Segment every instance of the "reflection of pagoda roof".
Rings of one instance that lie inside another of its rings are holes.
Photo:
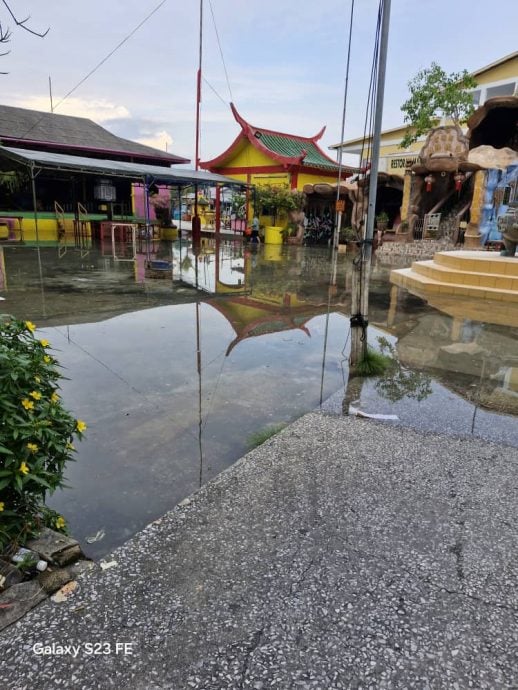
[[[248,142],[256,149],[270,158],[286,166],[299,166],[303,169],[316,169],[334,172],[338,171],[338,164],[320,148],[317,143],[325,131],[325,127],[312,137],[305,137],[276,131],[255,126],[247,122],[238,112],[235,106],[231,104],[232,114],[241,127],[241,131],[229,148],[216,158],[200,163],[203,168],[211,170],[222,166]],[[344,177],[350,174],[355,170],[346,166],[342,166]]]
[[[316,306],[308,304],[295,306],[286,306],[282,304],[276,304],[248,296],[237,296],[224,299],[214,299],[207,301],[210,305],[222,314],[232,326],[236,334],[236,338],[231,342],[226,352],[227,357],[238,343],[245,339],[262,335],[292,330],[300,330],[310,337],[311,335],[305,324],[312,318],[327,311],[327,305]]]

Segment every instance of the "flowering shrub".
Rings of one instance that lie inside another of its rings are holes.
[[[34,334],[35,326],[29,321],[19,321],[7,315],[0,315],[0,554],[9,547],[21,545],[44,525],[66,532],[66,524],[63,517],[45,506],[45,496],[64,484],[64,469],[67,461],[72,460],[75,450],[72,442],[76,435],[80,440],[87,425],[70,415],[64,408],[60,399],[58,381],[63,377],[58,370],[57,360],[50,354],[48,341],[37,339]]]

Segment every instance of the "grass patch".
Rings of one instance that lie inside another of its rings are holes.
[[[247,440],[247,446],[249,450],[257,447],[261,445],[270,438],[278,433],[288,425],[285,423],[281,423],[274,425],[270,425],[250,435]]]
[[[386,372],[393,363],[392,358],[376,351],[368,348],[364,356],[354,368],[354,373],[359,376],[364,377],[379,376]]]

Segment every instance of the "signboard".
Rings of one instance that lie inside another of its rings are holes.
[[[335,206],[335,210],[338,212],[344,212],[345,210],[345,200],[341,199],[340,199],[336,201]]]
[[[388,173],[392,173],[403,172],[408,169],[415,164],[418,163],[419,159],[417,155],[412,156],[394,157],[388,160]]]

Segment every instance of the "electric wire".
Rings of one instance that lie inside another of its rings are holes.
[[[202,78],[204,82],[214,93],[222,102],[226,107],[228,104],[224,99],[212,85],[208,81],[205,77],[202,77]]]
[[[134,29],[133,29],[101,60],[72,88],[62,97],[54,107],[54,111],[98,70],[109,58],[113,56],[116,51],[120,48],[168,1],[169,0],[161,0],[158,5],[145,16]],[[24,139],[43,119],[46,115],[42,115],[19,139]]]
[[[227,85],[229,92],[231,103],[233,100],[232,91],[225,61],[220,40],[217,26],[216,22],[213,8],[211,0],[209,0],[209,5],[211,12],[213,23],[218,45],[219,50],[225,74]]]

